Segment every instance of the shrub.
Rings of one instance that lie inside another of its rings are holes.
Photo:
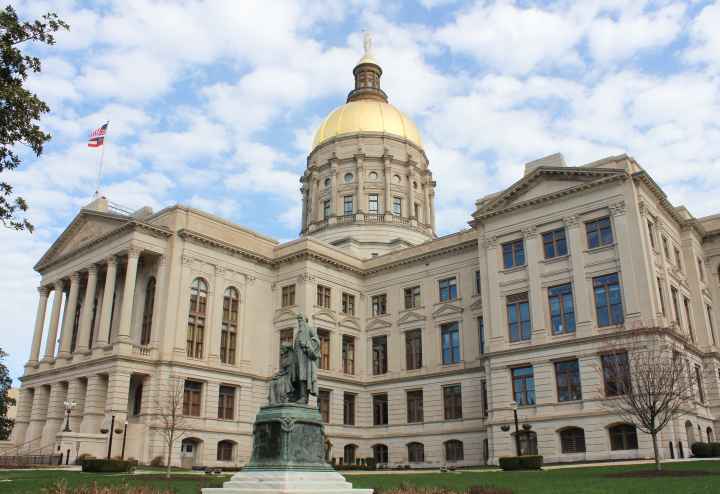
[[[504,470],[536,470],[541,468],[543,463],[543,457],[540,455],[529,455],[525,456],[500,457],[499,461],[500,467]]]
[[[711,453],[713,457],[720,457],[720,442],[712,442],[714,443],[710,443],[711,447]]]
[[[92,455],[87,453],[83,453],[76,458],[75,462],[76,466],[81,464],[83,460],[90,459],[95,459],[95,456]]]
[[[128,461],[97,459],[86,459],[81,462],[83,472],[104,473],[114,473],[129,472],[134,466],[133,462]]]
[[[47,488],[42,490],[43,494],[173,494],[172,490],[160,490],[144,486],[129,486],[126,484],[98,487],[95,482],[91,486],[69,487],[65,481],[60,481]]]
[[[155,456],[150,462],[150,466],[155,467],[163,467],[165,466],[164,462],[164,458],[161,456]]]
[[[707,458],[712,457],[712,448],[711,444],[699,442],[691,444],[691,448],[692,454],[696,457],[703,458]]]

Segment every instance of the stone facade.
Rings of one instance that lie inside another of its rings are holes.
[[[504,190],[478,200],[468,229],[439,238],[434,235],[433,180],[419,140],[360,125],[341,129],[312,149],[302,181],[303,231],[299,239],[283,244],[209,214],[179,204],[155,213],[145,208],[133,213],[119,211],[101,197],[83,209],[35,267],[42,276],[32,346],[19,394],[14,442],[22,450],[106,454],[111,417],[127,427],[126,456],[145,462],[166,454],[155,413],[165,385],[175,378],[186,381],[186,438],[172,451],[174,464],[238,466],[250,459],[254,416],[267,399],[268,383],[278,366],[280,341],[294,328],[297,313],[306,314],[324,337],[319,399],[335,461],[372,456],[391,465],[433,466],[496,463],[498,457],[514,453],[514,439],[504,428],[513,421],[511,403],[519,400],[519,421],[533,426],[523,443],[552,462],[647,457],[653,453],[649,438],[637,431],[637,446],[601,404],[607,399],[599,366],[604,346],[645,328],[672,342],[701,372],[702,393],[662,435],[663,456],[689,454],[690,443],[714,437],[720,406],[720,358],[717,329],[720,319],[720,216],[696,219],[684,208],[672,206],[648,173],[626,154],[571,168],[558,155],[528,164],[525,176]],[[559,392],[557,362],[575,362],[580,388],[569,400]],[[70,419],[72,433],[60,432],[64,399],[77,402]],[[561,439],[570,428],[584,438],[585,447],[567,446]],[[563,297],[568,310],[558,317],[550,297]],[[378,212],[366,210],[370,194],[379,194]],[[122,435],[115,434],[112,456],[121,454]],[[612,306],[603,303],[602,290],[614,290]],[[382,95],[367,87],[359,94],[382,100]],[[388,205],[397,196],[405,206],[394,212]],[[352,210],[345,214],[343,197],[353,196]],[[319,215],[327,199],[330,213]]]

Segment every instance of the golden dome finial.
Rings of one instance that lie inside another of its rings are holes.
[[[370,100],[388,102],[387,96],[380,88],[380,78],[382,74],[382,69],[375,59],[372,53],[372,35],[367,31],[363,31],[363,38],[364,54],[355,67],[353,71],[355,78],[355,87],[348,95],[347,101]]]

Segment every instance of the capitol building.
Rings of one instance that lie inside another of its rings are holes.
[[[83,208],[34,267],[41,275],[35,328],[18,329],[34,333],[22,382],[12,442],[24,453],[71,452],[106,457],[111,421],[128,430],[124,447],[121,433],[114,435],[111,454],[148,462],[167,453],[156,411],[168,382],[183,382],[184,436],[172,450],[173,465],[241,467],[250,457],[254,416],[267,401],[270,379],[278,368],[280,343],[292,340],[297,314],[305,314],[321,340],[318,404],[326,424],[328,458],[345,465],[370,456],[389,467],[409,465],[415,468],[496,464],[499,457],[515,454],[514,409],[520,418],[522,451],[542,454],[549,463],[652,457],[652,439],[605,407],[619,388],[602,371],[608,346],[641,329],[669,341],[693,366],[697,396],[660,435],[662,457],[689,456],[692,442],[714,440],[720,415],[720,215],[696,219],[683,207],[673,206],[648,172],[630,156],[620,155],[570,167],[559,153],[527,163],[522,177],[505,189],[477,199],[465,230],[438,238],[435,223],[435,178],[417,126],[389,101],[381,86],[382,66],[367,52],[353,70],[355,84],[344,104],[330,113],[317,130],[301,181],[302,230],[298,239],[283,243],[206,212],[181,205],[154,210],[121,211],[101,196]],[[77,403],[69,415],[69,433],[65,429],[65,400]]]

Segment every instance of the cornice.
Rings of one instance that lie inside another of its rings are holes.
[[[269,257],[259,254],[250,250],[241,248],[226,242],[212,238],[200,233],[186,229],[181,229],[176,233],[182,239],[221,249],[233,255],[245,258],[262,265],[273,265],[273,259]]]
[[[365,269],[363,274],[367,276],[373,274],[398,268],[402,266],[425,261],[429,259],[448,254],[461,252],[473,248],[477,248],[478,244],[477,237],[470,240],[464,241],[435,250],[399,259],[388,263],[388,264]]]

